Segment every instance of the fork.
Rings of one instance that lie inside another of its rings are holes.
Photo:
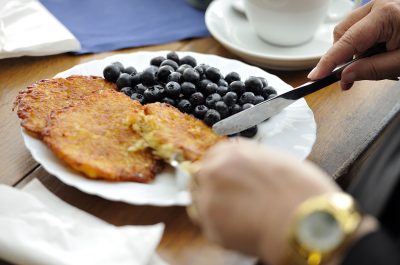
[[[178,154],[175,153],[171,158],[169,162],[169,163],[175,170],[176,183],[178,187],[179,190],[188,190],[189,184],[191,177],[192,177],[190,171],[184,168],[183,168],[181,164],[178,160]]]

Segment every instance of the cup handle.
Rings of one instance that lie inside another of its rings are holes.
[[[342,19],[354,9],[360,6],[361,6],[362,2],[361,0],[356,0],[352,1],[348,0],[331,0],[331,1],[327,15],[325,21],[329,23],[336,22],[337,22]]]

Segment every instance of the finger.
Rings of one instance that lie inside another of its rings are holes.
[[[209,210],[214,200],[216,192],[214,190],[205,188],[204,185],[200,185],[191,191],[192,203],[186,207],[186,211],[189,218],[194,224],[200,227],[202,231],[210,241],[215,242],[221,244],[222,242],[218,236],[218,234],[214,228],[214,221],[210,217]],[[200,174],[202,173],[195,173],[196,177]]]
[[[338,41],[350,27],[370,13],[373,3],[374,2],[369,2],[369,3],[362,6],[356,9],[352,12],[343,20],[338,24],[336,25],[333,33],[334,37],[334,43]]]
[[[200,185],[199,185],[197,177],[198,173],[196,172],[197,173],[193,174],[189,185],[189,189],[191,194],[191,202],[186,208],[187,215],[188,215],[190,220],[195,224],[200,226],[202,225],[200,216],[200,212],[198,208],[202,201],[204,196],[202,196],[203,191],[200,190]]]
[[[241,148],[247,148],[245,147],[249,145],[253,145],[255,144],[251,141],[243,139],[238,139],[235,141],[227,140],[220,142],[214,146],[210,148],[204,156],[201,162],[201,164],[203,164],[207,165],[207,169],[211,169],[215,164],[215,166],[219,165],[225,161],[233,151],[235,151]],[[200,166],[199,171],[200,169],[204,170],[204,168]],[[224,155],[227,154],[229,155]]]
[[[202,160],[213,160],[215,156],[216,157],[220,156],[220,153],[224,152],[224,150],[228,148],[233,144],[235,144],[235,142],[228,140],[224,140],[211,147],[211,148],[207,150],[206,154],[204,155]]]
[[[324,77],[331,73],[333,69],[349,60],[353,55],[362,53],[372,46],[380,40],[382,17],[377,16],[378,12],[371,13],[355,24],[336,42],[320,60],[315,68],[310,73],[307,77],[313,80],[316,80]],[[364,33],[368,32],[368,34]]]
[[[341,82],[345,84],[349,84],[359,80],[374,80],[389,79],[400,76],[400,68],[398,67],[400,64],[400,50],[394,50],[396,51],[387,52],[370,57],[361,59],[351,64],[343,70],[341,77]]]
[[[346,83],[342,81],[340,81],[339,84],[342,90],[344,91],[348,90],[352,87],[354,83]]]
[[[196,205],[192,203],[186,207],[187,216],[188,215],[190,220],[195,224],[201,226],[200,219],[201,221],[201,219],[198,212]]]

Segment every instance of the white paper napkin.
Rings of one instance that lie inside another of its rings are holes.
[[[94,264],[99,265],[103,264],[158,265],[166,265],[155,253],[156,248],[162,236],[164,225],[160,224],[145,226],[129,226],[117,227],[109,224],[91,215],[64,202],[50,192],[38,180],[33,180],[22,191],[5,185],[0,185],[0,258],[16,264],[75,264]]]
[[[49,55],[79,50],[80,46],[79,42],[67,28],[62,24],[37,0],[0,0],[0,58],[17,57],[27,55],[34,56]]]

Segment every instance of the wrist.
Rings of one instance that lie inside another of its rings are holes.
[[[335,192],[311,197],[304,201],[298,206],[289,222],[288,228],[287,237],[282,237],[284,242],[281,242],[281,248],[275,251],[281,251],[273,254],[276,255],[273,260],[275,264],[297,264],[302,265],[311,264],[315,265],[328,264],[338,264],[349,245],[363,235],[373,230],[375,226],[373,225],[372,218],[367,217],[363,218],[358,210],[357,206],[351,196],[341,192]]]
[[[350,240],[346,248],[339,252],[335,255],[327,262],[326,261],[326,265],[336,265],[341,264],[342,261],[349,249],[359,240],[364,236],[377,230],[379,226],[377,220],[372,216],[367,215],[365,216],[364,216],[357,230],[354,235]]]

